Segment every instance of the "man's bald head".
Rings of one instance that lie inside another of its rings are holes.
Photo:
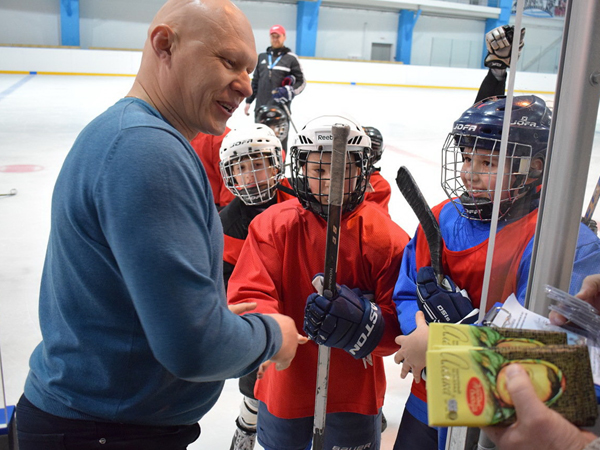
[[[148,101],[176,128],[190,139],[199,131],[220,135],[224,130],[226,121],[243,99],[251,94],[249,75],[253,70],[256,63],[255,43],[250,23],[238,7],[228,0],[168,0],[158,12],[150,25],[142,57],[142,63],[130,95]]]

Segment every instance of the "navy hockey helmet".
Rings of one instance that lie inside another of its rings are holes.
[[[283,141],[287,138],[289,130],[289,122],[287,114],[283,109],[276,105],[262,105],[257,111],[255,117],[255,122],[264,124],[272,129],[279,140]]]
[[[454,124],[453,131],[449,134],[442,151],[442,187],[463,216],[476,220],[487,221],[491,220],[496,175],[506,103],[506,97],[500,96],[485,99],[466,110]],[[499,218],[505,217],[516,202],[526,196],[538,195],[538,187],[541,183],[542,171],[532,167],[531,163],[536,159],[545,160],[551,123],[552,113],[541,98],[531,95],[513,97],[513,101]]]
[[[362,127],[371,140],[372,156],[372,160],[373,164],[377,163],[381,158],[383,153],[384,147],[383,137],[381,133],[377,128],[368,126]]]
[[[333,146],[332,127],[336,124],[348,125],[350,129],[346,148],[347,152],[346,167],[347,165],[346,181],[348,192],[344,196],[342,208],[343,212],[353,211],[363,200],[365,192],[368,185],[372,164],[371,140],[360,125],[348,118],[336,115],[327,115],[318,117],[310,121],[300,130],[290,151],[291,157],[291,176],[292,186],[303,207],[316,213],[326,219],[328,211],[327,199],[330,192],[321,191],[324,187],[323,178],[317,174],[330,165],[330,157],[323,158],[325,154],[332,152]]]

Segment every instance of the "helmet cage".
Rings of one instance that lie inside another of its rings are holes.
[[[342,212],[348,212],[354,210],[364,199],[372,168],[372,160],[371,141],[360,126],[352,121],[339,116],[322,116],[308,123],[300,132],[296,138],[296,143],[290,148],[291,160],[291,183],[302,206],[326,219],[328,214],[328,198],[329,192],[324,192],[326,179],[319,175],[328,172],[331,162],[324,160],[323,155],[332,152],[332,124],[339,123],[350,125],[350,131],[346,147],[346,172],[344,186],[346,192],[343,197]],[[314,187],[318,185],[318,193],[311,189],[311,180]],[[316,153],[318,157],[308,157]]]
[[[225,138],[220,150],[220,170],[226,188],[234,195],[239,198],[247,205],[258,205],[266,203],[276,195],[277,187],[284,176],[283,164],[281,152],[281,144],[269,127],[258,123],[255,128],[231,131]]]
[[[472,220],[485,221],[491,221],[497,169],[490,170],[492,161],[497,162],[499,156],[501,141],[497,139],[485,138],[474,135],[455,133],[450,133],[445,142],[442,152],[442,187],[456,208],[460,215]],[[500,219],[506,216],[513,204],[529,190],[527,181],[533,156],[533,148],[529,145],[525,145],[510,141],[508,144],[499,216]],[[488,165],[477,164],[477,171],[471,170],[465,170],[465,159],[468,155],[484,162],[489,161]],[[476,178],[479,183],[474,183],[478,189],[466,187],[463,178],[470,179]],[[487,177],[487,185],[482,185],[481,181]]]

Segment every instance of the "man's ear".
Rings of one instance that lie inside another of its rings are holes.
[[[150,40],[153,49],[158,58],[161,59],[170,58],[172,54],[172,48],[174,44],[175,36],[174,32],[168,25],[160,24],[153,29],[150,35]]]

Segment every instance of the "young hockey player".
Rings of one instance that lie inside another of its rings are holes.
[[[439,285],[433,272],[428,245],[421,225],[406,248],[394,293],[394,298],[403,335],[395,341],[402,346],[395,356],[396,363],[403,362],[402,379],[412,370],[415,381],[402,418],[394,450],[424,449],[433,450],[438,449],[438,430],[427,426],[426,382],[420,378],[424,367],[428,335],[428,322],[434,318],[418,310],[438,312],[437,319],[456,323],[470,314],[480,303],[499,159],[500,145],[506,102],[506,97],[491,97],[472,106],[456,121],[442,151],[444,189],[449,198],[432,210],[439,223],[443,239],[442,258],[445,288]],[[522,304],[525,298],[538,211],[539,198],[551,119],[551,112],[540,98],[531,95],[515,97],[512,104],[511,123],[499,210],[498,230],[496,234],[492,278],[490,282],[487,303],[489,309],[497,302],[503,303],[513,292]],[[581,224],[570,290],[573,294],[577,292],[585,276],[597,272],[600,265],[600,241],[586,226]],[[444,449],[445,433],[440,432],[440,448]],[[462,323],[473,323],[476,317],[471,317]],[[449,315],[449,320],[442,316],[441,309]],[[470,301],[462,294],[461,289],[469,295]]]
[[[363,448],[378,449],[380,444],[381,410],[385,389],[385,376],[382,358],[398,349],[393,340],[399,329],[391,297],[395,278],[391,270],[398,268],[408,237],[379,206],[363,201],[371,168],[371,141],[359,125],[341,116],[323,116],[310,121],[300,132],[290,151],[293,188],[299,198],[272,206],[253,220],[236,268],[229,281],[228,298],[230,304],[257,302],[257,312],[272,311],[287,312],[300,326],[305,323],[308,336],[327,346],[334,347],[331,351],[325,448]],[[255,395],[259,400],[258,441],[267,450],[295,449],[304,450],[311,442],[314,412],[318,347],[314,341],[299,347],[294,366],[279,373],[269,366],[256,384]],[[314,293],[313,276],[323,271],[327,224],[327,203],[332,145],[332,126],[337,123],[349,125],[345,190],[340,236],[337,278],[339,288],[332,302]],[[319,328],[322,323],[334,324],[335,332]],[[373,365],[365,364],[361,358],[369,356]],[[374,303],[366,299],[366,293],[372,293]],[[374,329],[365,339],[367,326]],[[360,351],[352,350],[360,339]]]
[[[272,121],[266,125],[258,124],[233,130],[224,138],[220,151],[220,167],[224,184],[235,197],[220,213],[224,234],[223,274],[226,288],[230,277],[237,262],[243,244],[248,234],[248,227],[253,219],[272,205],[294,197],[289,182],[284,176],[284,168],[281,143],[269,125],[278,125]],[[256,371],[239,378],[239,388],[244,397],[240,409],[240,413],[236,421],[236,429],[231,446],[231,450],[250,450],[254,448],[256,436],[256,419],[258,403],[254,396],[254,385],[256,381]],[[270,118],[265,114],[264,120]]]

